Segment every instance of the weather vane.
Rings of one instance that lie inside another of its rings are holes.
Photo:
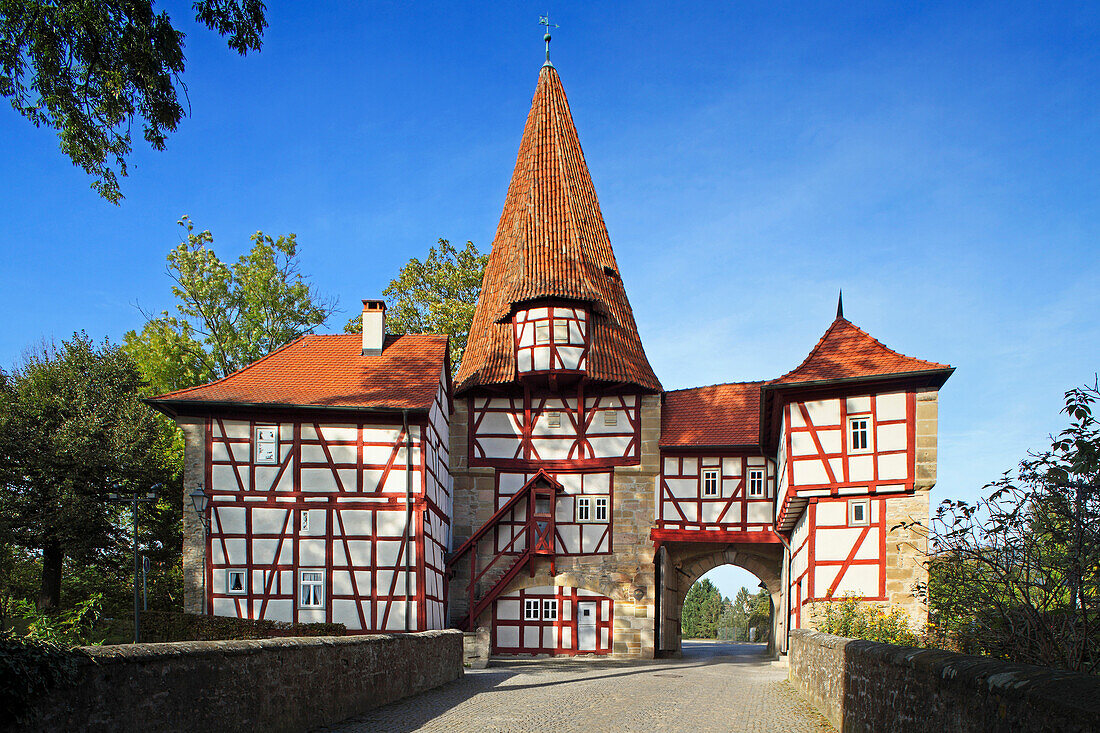
[[[560,26],[556,24],[551,24],[549,17],[549,13],[540,17],[539,24],[546,26],[546,32],[544,36],[544,40],[546,44],[546,65],[552,65],[550,61],[550,53],[551,29],[559,28]]]

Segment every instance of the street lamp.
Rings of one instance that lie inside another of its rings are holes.
[[[138,528],[138,510],[139,504],[156,501],[157,493],[154,489],[143,493],[136,492],[128,495],[124,495],[117,493],[108,493],[108,500],[112,502],[127,503],[131,504],[133,528],[134,576],[134,643],[140,643],[140,612],[139,577],[142,571],[142,566],[139,549]],[[154,485],[153,489],[160,488]]]
[[[203,487],[199,485],[189,495],[193,507],[199,520],[203,531],[202,538],[202,566],[201,570],[202,584],[202,612],[205,616],[207,595],[206,582],[206,567],[207,563],[206,552],[206,536],[209,530],[209,521],[206,514],[209,498]]]

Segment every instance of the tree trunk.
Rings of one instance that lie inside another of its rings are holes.
[[[43,611],[56,609],[60,606],[61,581],[64,552],[60,544],[55,541],[47,541],[43,549],[43,557],[42,576],[38,599],[38,610]]]

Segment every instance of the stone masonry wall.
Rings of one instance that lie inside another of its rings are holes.
[[[2,730],[75,731],[113,733],[175,731],[301,731],[332,724],[389,702],[433,688],[463,676],[463,633],[446,630],[404,634],[346,637],[294,638],[251,641],[187,642],[83,648],[89,658],[81,663],[78,682],[72,687],[56,689],[34,701],[28,719],[19,725],[7,719],[0,724]]]
[[[653,658],[655,647],[655,565],[650,530],[654,525],[656,479],[660,469],[659,443],[661,402],[659,394],[641,397],[641,459],[639,465],[614,468],[614,497],[612,511],[612,554],[606,555],[556,558],[554,575],[550,574],[549,561],[539,558],[534,561],[535,575],[524,570],[505,592],[543,585],[567,585],[600,593],[614,600],[613,656]],[[451,452],[454,493],[454,547],[459,546],[494,513],[494,469],[468,467],[468,406],[465,399],[457,399],[451,423]],[[468,566],[461,562],[449,587],[450,618],[453,623],[466,614]],[[480,626],[491,627],[491,606],[476,623]],[[486,556],[479,559],[482,567],[491,558]]]
[[[995,659],[846,639],[804,630],[791,631],[790,682],[804,695],[841,731],[880,731],[925,733],[929,731],[1056,731],[1079,732],[1100,730],[1100,677],[1018,664]]]
[[[200,519],[194,510],[190,495],[196,488],[203,487],[205,474],[205,418],[177,418],[177,424],[183,432],[185,444],[183,490],[183,548],[182,552],[183,568],[184,613],[204,614],[203,580],[205,532]]]

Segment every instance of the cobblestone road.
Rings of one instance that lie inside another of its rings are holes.
[[[660,731],[698,733],[717,731],[792,733],[832,731],[826,720],[795,692],[786,680],[786,670],[762,659],[760,646],[687,641],[683,659],[644,662],[553,659],[496,663],[487,670],[467,670],[464,678],[428,692],[377,709],[365,715],[322,730],[360,733],[420,731],[457,733],[467,731],[479,733],[542,731],[595,733],[605,731],[656,733]]]

